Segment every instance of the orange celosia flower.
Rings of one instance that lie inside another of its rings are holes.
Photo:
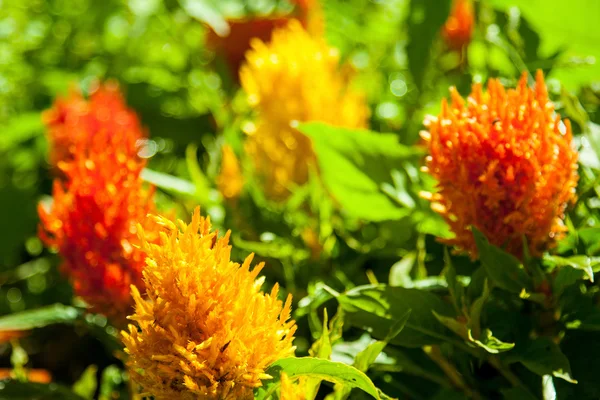
[[[249,104],[256,109],[258,115],[257,122],[245,130],[247,134],[246,151],[252,161],[266,193],[271,199],[280,200],[287,198],[293,185],[304,184],[308,179],[309,165],[314,159],[311,141],[291,125],[295,122],[318,121],[349,128],[366,128],[369,112],[363,94],[349,87],[349,77],[340,72],[338,51],[328,46],[323,37],[312,37],[298,21],[292,20],[287,27],[274,31],[271,42],[267,44],[257,39],[252,42],[252,50],[247,53],[246,60],[239,73],[243,89],[247,92]]]
[[[305,376],[301,377],[295,382],[290,379],[285,372],[281,374],[280,381],[281,384],[279,400],[306,400],[306,383],[307,381]]]
[[[253,388],[261,386],[261,380],[272,378],[264,372],[272,362],[294,354],[292,342],[296,326],[290,318],[291,294],[283,305],[277,298],[278,290],[277,284],[268,295],[259,290],[264,280],[257,277],[264,264],[250,268],[252,254],[241,265],[230,260],[229,232],[218,240],[217,234],[211,231],[210,221],[200,216],[197,208],[189,225],[178,220],[178,226],[165,218],[157,217],[156,221],[163,226],[159,244],[152,244],[144,230],[140,226],[139,233],[143,249],[148,253],[147,264],[143,272],[147,299],[142,298],[137,288],[132,287],[136,313],[129,318],[139,323],[139,328],[130,324],[128,332],[122,332],[125,350],[129,355],[128,366],[133,379],[142,386],[145,393],[153,395],[155,399],[251,399]]]
[[[443,100],[441,115],[427,119],[425,123],[429,130],[421,133],[427,142],[430,154],[426,161],[426,170],[438,180],[439,192],[428,197],[433,201],[432,207],[444,216],[456,237],[446,241],[469,253],[474,259],[478,254],[469,226],[473,225],[483,232],[490,241],[518,257],[522,257],[522,236],[526,237],[532,255],[539,255],[553,244],[566,230],[562,220],[567,203],[574,200],[577,181],[577,152],[571,147],[572,135],[569,120],[562,122],[549,99],[542,72],[538,71],[535,89],[528,88],[527,75],[523,75],[516,89],[505,89],[497,79],[489,80],[487,93],[483,93],[480,84],[475,85],[466,103],[453,87],[450,106]]]
[[[89,140],[101,132],[109,132],[111,136],[120,136],[120,151],[130,157],[137,154],[136,141],[144,137],[139,120],[135,112],[127,107],[121,94],[118,85],[114,82],[110,82],[99,86],[91,93],[89,100],[85,99],[78,90],[72,89],[68,97],[57,99],[55,103],[51,109],[43,113],[43,120],[48,129],[48,138],[51,146],[50,159],[52,165],[57,166],[59,162],[73,160],[74,152],[89,147]]]
[[[212,49],[225,58],[233,76],[237,78],[239,69],[244,59],[246,53],[250,48],[251,40],[255,38],[268,42],[274,29],[286,26],[290,19],[295,17],[307,28],[318,29],[321,18],[317,3],[312,0],[297,0],[291,2],[296,4],[297,8],[294,15],[272,16],[232,20],[228,20],[229,28],[229,34],[223,37],[218,35],[212,30],[208,31],[206,42],[208,47]]]
[[[107,105],[119,104],[112,89],[98,91],[88,103],[77,101],[68,104],[77,104],[72,110],[68,107],[55,106],[63,111],[61,119],[63,123],[50,126],[51,135],[69,144],[67,153],[61,153],[65,148],[55,146],[56,154],[60,154],[58,165],[64,178],[55,180],[53,188],[53,202],[50,207],[39,206],[40,223],[40,236],[47,245],[57,248],[63,259],[62,270],[72,281],[75,293],[88,302],[92,309],[112,317],[124,319],[131,305],[130,284],[140,285],[145,255],[137,246],[136,223],[140,221],[150,221],[145,218],[149,212],[155,212],[151,192],[143,189],[140,174],[146,163],[135,152],[136,141],[142,136],[135,116],[131,116],[128,111]],[[124,125],[113,120],[130,121]],[[67,137],[70,131],[74,138]]]
[[[473,6],[470,0],[453,0],[451,13],[442,30],[442,35],[448,47],[454,50],[460,50],[469,44],[474,30],[474,15]]]
[[[239,162],[232,148],[228,145],[224,145],[222,148],[222,152],[221,169],[218,177],[217,178],[217,185],[220,192],[226,200],[233,200],[238,198],[242,190],[244,183]]]

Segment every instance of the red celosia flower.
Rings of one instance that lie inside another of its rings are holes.
[[[505,89],[497,79],[489,80],[487,93],[483,93],[480,84],[475,85],[466,103],[453,87],[451,91],[452,104],[443,101],[441,115],[426,120],[425,124],[429,129],[421,134],[427,142],[429,153],[426,170],[438,180],[439,193],[427,195],[433,202],[432,207],[445,217],[456,237],[446,241],[467,252],[474,258],[478,254],[469,226],[474,225],[494,244],[501,247],[518,257],[522,256],[522,237],[526,237],[532,255],[539,255],[566,231],[562,219],[567,203],[574,200],[577,181],[577,152],[571,147],[572,135],[569,120],[561,121],[548,97],[543,75],[539,70],[534,90],[527,86],[527,74],[523,75],[516,89]]]
[[[442,30],[442,35],[449,48],[456,50],[460,50],[470,42],[474,27],[474,14],[471,0],[454,0],[453,3],[451,13]]]
[[[228,35],[224,37],[219,36],[213,30],[208,30],[207,43],[208,47],[213,49],[220,55],[224,57],[234,77],[237,78],[237,73],[241,65],[245,58],[245,54],[250,48],[250,43],[253,38],[257,38],[264,42],[270,42],[272,31],[277,28],[281,28],[286,26],[290,20],[295,18],[299,20],[305,28],[316,23],[313,19],[319,18],[310,13],[318,13],[315,9],[317,6],[314,0],[295,0],[291,2],[297,5],[297,7],[295,15],[273,16],[233,20],[228,21],[230,31]]]
[[[58,99],[52,108],[43,114],[43,119],[48,129],[48,136],[51,147],[50,160],[53,165],[57,166],[59,162],[71,160],[76,148],[85,149],[85,144],[94,136],[104,131],[112,135],[120,137],[120,151],[124,152],[131,156],[137,153],[136,141],[144,137],[139,120],[135,112],[127,107],[117,84],[112,82],[96,87],[87,101],[78,90],[72,89],[68,97]]]
[[[39,213],[41,221],[40,236],[47,245],[57,248],[63,258],[62,270],[72,281],[75,292],[90,304],[94,310],[116,318],[126,316],[132,301],[130,294],[130,284],[140,285],[145,256],[137,246],[136,224],[140,222],[144,227],[151,223],[145,215],[155,212],[151,191],[144,190],[140,176],[146,162],[136,154],[136,141],[142,136],[137,117],[124,106],[118,93],[111,88],[105,87],[92,96],[88,103],[78,98],[70,102],[59,101],[53,110],[61,110],[50,129],[52,138],[60,137],[61,143],[69,143],[67,152],[58,164],[63,176],[54,182],[52,205],[48,208],[39,205]],[[75,138],[69,137],[70,131]],[[154,231],[148,227],[147,232]]]

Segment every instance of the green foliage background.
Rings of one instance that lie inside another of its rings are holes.
[[[43,247],[37,236],[37,204],[52,192],[46,141],[39,114],[73,84],[87,91],[95,79],[115,78],[123,87],[129,105],[138,111],[151,137],[145,149],[152,157],[144,177],[159,187],[158,200],[162,208],[176,207],[184,217],[199,203],[221,231],[232,228],[237,260],[252,251],[267,261],[268,286],[278,281],[295,297],[295,316],[300,328],[296,343],[299,356],[313,355],[354,366],[352,370],[315,359],[283,360],[272,371],[321,371],[311,378],[326,379],[318,398],[343,399],[370,395],[415,399],[505,398],[510,399],[597,399],[600,393],[596,371],[600,357],[598,291],[593,278],[600,267],[600,182],[597,177],[600,164],[600,2],[594,0],[476,0],[476,27],[472,43],[462,55],[445,51],[438,35],[451,7],[447,0],[323,0],[327,40],[357,72],[357,85],[368,93],[372,131],[355,132],[309,123],[299,128],[313,140],[322,176],[299,188],[285,205],[271,204],[250,180],[237,210],[224,203],[214,187],[223,142],[231,143],[238,152],[242,149],[240,124],[251,114],[225,64],[203,45],[208,24],[219,30],[225,18],[264,15],[291,10],[286,0],[128,0],[0,0],[0,294],[0,330],[37,328],[17,344],[0,343],[0,367],[18,370],[24,366],[51,370],[58,387],[0,381],[0,399],[59,398],[127,398],[127,381],[120,361],[114,357],[116,331],[103,316],[86,314],[72,294],[69,284],[57,271],[59,257]],[[449,235],[446,225],[417,194],[433,186],[432,179],[418,171],[423,153],[415,146],[424,115],[438,112],[440,101],[453,84],[465,95],[471,84],[499,76],[507,86],[513,86],[523,70],[533,71],[543,69],[558,112],[573,120],[580,157],[579,201],[568,214],[569,234],[553,255],[521,264],[477,235],[482,261],[474,263],[462,256],[451,256],[435,238]],[[552,304],[543,303],[534,289],[546,278],[554,290]],[[316,257],[301,236],[307,228],[315,232],[322,249]],[[325,308],[335,318],[323,323]],[[256,398],[268,397],[268,385]]]

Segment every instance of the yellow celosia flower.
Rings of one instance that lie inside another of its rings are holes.
[[[143,272],[147,298],[143,298],[134,286],[132,290],[136,312],[129,318],[139,323],[139,328],[130,324],[128,332],[122,332],[125,350],[129,355],[128,366],[134,380],[156,399],[251,399],[253,388],[261,386],[261,380],[271,378],[264,371],[272,362],[294,354],[292,343],[296,325],[290,318],[291,295],[284,304],[277,299],[278,285],[268,295],[259,290],[264,279],[256,279],[264,264],[250,269],[252,254],[241,265],[230,261],[229,231],[221,240],[211,230],[210,220],[201,217],[197,208],[189,225],[179,221],[179,230],[173,222],[161,217],[154,217],[162,227],[160,244],[153,244],[146,240],[146,234],[139,227],[142,246],[148,255],[147,265]]]
[[[280,389],[280,395],[279,400],[306,400],[306,384],[306,377],[300,377],[295,383],[288,377],[286,373],[282,373],[280,379],[281,386]]]
[[[239,197],[244,184],[239,162],[232,148],[228,145],[223,145],[222,150],[221,169],[218,177],[217,178],[217,185],[220,192],[226,200],[233,200]]]
[[[306,183],[310,164],[314,158],[310,140],[292,126],[295,122],[318,121],[338,126],[353,128],[366,127],[369,111],[363,95],[349,87],[349,75],[341,72],[339,65],[339,55],[337,50],[328,46],[324,38],[311,36],[295,19],[286,27],[274,31],[271,42],[267,44],[257,39],[251,42],[252,48],[246,55],[246,62],[240,70],[241,83],[248,96],[249,103],[257,110],[258,119],[251,129],[245,129],[249,136],[245,147],[253,162],[258,175],[262,178],[265,190],[270,197],[277,200],[286,198],[292,185]]]

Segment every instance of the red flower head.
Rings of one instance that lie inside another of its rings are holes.
[[[460,50],[469,44],[473,33],[474,25],[474,12],[471,0],[454,0],[453,3],[451,13],[442,30],[442,35],[448,47],[454,50]]]
[[[98,86],[91,94],[89,100],[85,99],[78,90],[72,89],[68,97],[58,99],[50,110],[44,112],[43,119],[48,129],[48,136],[51,146],[50,158],[52,165],[57,166],[62,161],[72,161],[76,149],[87,151],[90,141],[94,136],[104,132],[120,137],[120,150],[132,157],[137,151],[136,144],[137,140],[144,137],[139,120],[135,112],[127,107],[117,84],[112,81],[106,84]]]
[[[136,225],[139,221],[149,232],[153,232],[150,220],[146,219],[146,214],[155,212],[152,193],[143,188],[140,174],[146,163],[135,153],[135,143],[142,135],[136,117],[122,105],[120,96],[114,97],[117,93],[110,90],[101,90],[87,103],[80,99],[70,102],[67,108],[62,104],[55,106],[55,110],[62,109],[61,118],[66,122],[49,128],[60,133],[60,138],[69,138],[67,128],[73,129],[74,140],[69,144],[68,159],[58,163],[64,179],[55,180],[53,190],[53,202],[50,207],[38,206],[41,221],[40,236],[47,245],[57,248],[63,258],[62,271],[71,279],[76,294],[86,300],[93,309],[116,319],[125,317],[131,306],[130,285],[140,286],[145,254],[138,247]],[[115,122],[120,118],[122,123]]]
[[[489,80],[487,94],[483,92],[480,84],[475,85],[466,103],[453,87],[450,106],[443,100],[441,115],[426,120],[427,131],[421,133],[429,148],[426,170],[438,180],[439,193],[427,195],[433,202],[432,207],[445,218],[456,236],[446,242],[468,252],[474,259],[478,254],[469,226],[474,225],[494,244],[521,258],[523,239],[525,235],[532,255],[539,255],[553,244],[566,230],[562,221],[567,204],[575,199],[575,188],[578,180],[577,167],[577,153],[571,146],[572,136],[570,122],[559,117],[549,99],[542,72],[538,71],[535,90],[527,86],[527,74],[523,75],[516,89],[505,89],[497,79]]]

